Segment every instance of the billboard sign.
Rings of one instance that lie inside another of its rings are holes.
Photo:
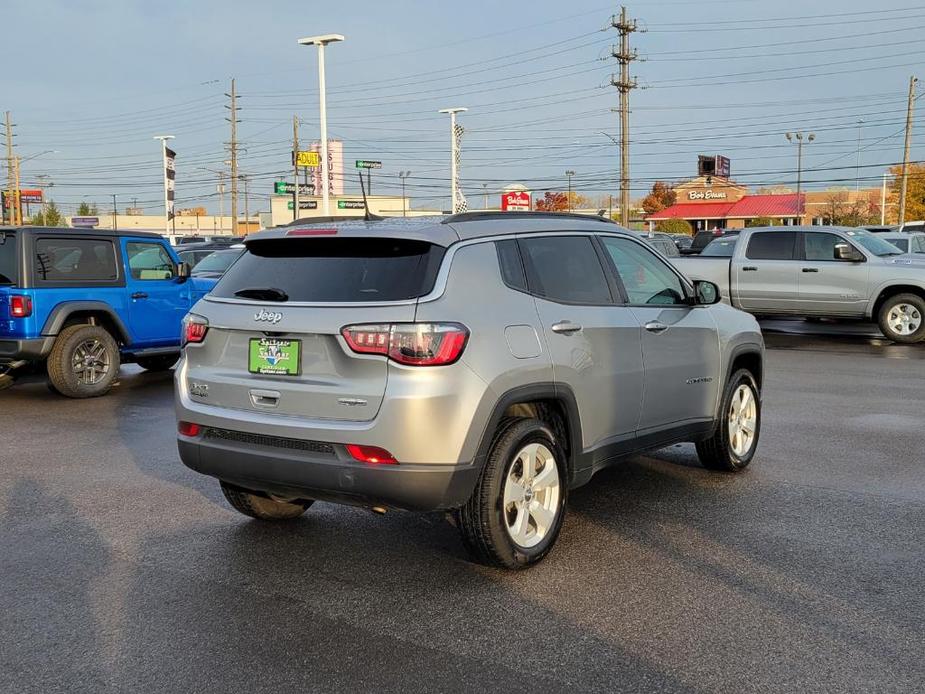
[[[43,200],[43,192],[39,189],[20,189],[20,200],[22,203],[37,204],[41,204]]]
[[[716,158],[715,175],[722,178],[729,178],[731,174],[731,169],[730,158],[719,155]]]
[[[342,210],[345,209],[365,209],[365,203],[361,200],[337,200],[337,208]]]
[[[531,211],[531,194],[527,191],[512,191],[501,194],[501,209],[504,211]]]
[[[78,216],[71,218],[71,225],[76,228],[93,228],[99,225],[99,218],[95,216]]]
[[[296,165],[300,167],[312,168],[320,166],[320,154],[316,151],[298,151]]]
[[[382,169],[382,161],[366,160],[355,160],[355,168],[360,169]]]

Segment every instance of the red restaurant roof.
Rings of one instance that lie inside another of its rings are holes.
[[[748,195],[735,202],[685,203],[678,203],[647,217],[647,219],[656,220],[673,218],[692,219],[741,218],[768,217],[785,217],[798,216],[800,208],[797,194]]]

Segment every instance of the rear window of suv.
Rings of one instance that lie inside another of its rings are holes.
[[[247,244],[247,252],[230,268],[212,291],[212,296],[240,299],[242,290],[279,290],[285,294],[288,301],[309,302],[376,302],[414,299],[429,293],[433,287],[446,248],[423,241],[406,239],[353,237],[332,239],[328,238],[297,239],[291,238],[256,240]]]

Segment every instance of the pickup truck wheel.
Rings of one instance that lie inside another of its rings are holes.
[[[915,294],[905,293],[889,297],[882,305],[879,314],[879,327],[886,337],[896,342],[910,344],[925,340],[925,299]]]
[[[145,357],[136,359],[136,363],[145,370],[154,372],[170,370],[176,364],[179,359],[179,354],[169,354],[149,357]]]
[[[497,434],[470,500],[456,513],[464,543],[475,559],[484,563],[514,569],[525,568],[542,560],[551,549],[559,534],[565,512],[567,483],[564,453],[552,429],[542,421],[533,418],[509,421]]]
[[[70,326],[61,331],[57,337],[47,360],[47,369],[50,383],[59,394],[72,398],[84,398],[101,396],[109,391],[118,374],[120,363],[120,355],[118,345],[110,333],[100,326],[80,324]]]
[[[314,501],[306,500],[295,502],[288,502],[276,500],[247,490],[221,480],[220,485],[225,498],[234,509],[247,516],[262,520],[290,520],[301,516]]]
[[[712,437],[695,445],[698,455],[704,467],[713,470],[735,472],[742,470],[750,463],[756,451],[760,432],[761,414],[761,406],[756,383],[752,374],[747,369],[738,369],[727,382],[720,411],[720,420]]]

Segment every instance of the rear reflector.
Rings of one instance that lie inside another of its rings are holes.
[[[16,318],[22,318],[31,316],[33,311],[33,305],[31,297],[20,295],[10,296],[10,316]]]
[[[201,431],[201,426],[195,423],[180,421],[178,424],[178,433],[181,435],[191,437],[197,436]]]
[[[397,323],[395,324],[372,324],[344,326],[341,333],[351,350],[361,354],[376,354],[387,355],[391,360],[404,365],[421,366],[435,366],[452,364],[460,358],[469,336],[469,330],[459,323]]]
[[[287,232],[286,236],[328,236],[337,234],[337,229],[333,228],[325,228],[321,229],[294,229]]]
[[[381,447],[351,444],[347,444],[346,448],[351,457],[360,462],[371,464],[397,464],[398,461],[386,450]]]

